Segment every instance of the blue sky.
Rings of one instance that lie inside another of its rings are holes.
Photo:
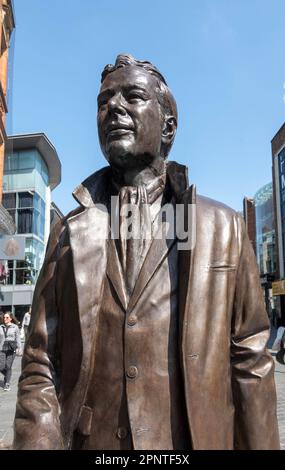
[[[196,183],[198,192],[240,210],[244,195],[252,196],[260,187],[271,180],[271,139],[285,120],[285,88],[284,34],[285,0],[170,0],[145,0],[140,2],[132,0],[57,0],[14,0],[16,21],[13,81],[13,101],[9,133],[45,132],[56,148],[62,164],[62,183],[53,193],[53,200],[65,214],[77,205],[71,195],[73,189],[88,175],[105,164],[98,142],[96,120],[96,99],[100,84],[100,75],[105,64],[114,62],[118,53],[129,52],[139,59],[152,61],[163,73],[177,101],[179,114],[178,133],[169,158],[188,165],[191,182]]]

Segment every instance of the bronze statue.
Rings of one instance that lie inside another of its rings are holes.
[[[225,205],[195,194],[195,187],[188,185],[187,168],[167,159],[177,128],[177,113],[175,101],[162,75],[152,64],[122,55],[117,57],[115,66],[107,65],[102,73],[102,84],[98,98],[98,128],[101,147],[109,165],[87,178],[73,193],[80,206],[63,219],[51,233],[44,264],[35,290],[31,321],[23,359],[15,421],[14,449],[178,449],[279,449],[273,360],[266,349],[269,331],[255,258],[241,217]],[[195,231],[195,244],[179,247],[179,234],[168,238],[166,229],[156,238],[157,229],[168,227],[173,213],[176,224],[182,206],[188,227],[188,207],[196,207],[196,218],[191,219],[191,229]],[[129,204],[137,209],[130,226],[126,222],[130,213],[122,211]],[[167,205],[174,211],[163,217],[161,208]],[[127,236],[131,230],[139,236]],[[111,227],[115,219],[117,230]]]

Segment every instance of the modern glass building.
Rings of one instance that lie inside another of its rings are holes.
[[[274,205],[276,229],[276,233],[278,252],[278,266],[275,286],[276,294],[279,298],[281,307],[280,316],[278,326],[285,326],[285,291],[284,287],[285,273],[285,122],[275,135],[271,141],[272,155],[273,182],[274,196]]]
[[[1,283],[1,290],[0,306],[2,310],[10,310],[14,312],[17,318],[21,321],[23,315],[31,303],[36,282],[44,257],[46,245],[50,230],[51,192],[61,181],[61,165],[55,149],[44,133],[9,137],[5,159],[3,189],[3,205],[12,217],[16,227],[16,233],[25,236],[25,261],[8,260],[8,268],[9,272],[4,285]]]
[[[260,280],[263,291],[266,309],[272,326],[276,326],[278,316],[280,316],[280,305],[279,298],[273,295],[272,282],[276,279],[278,267],[277,264],[277,248],[273,194],[273,184],[270,182],[259,189],[252,199],[244,198],[244,215],[248,232],[253,248],[255,252],[260,274]]]
[[[277,268],[276,244],[273,205],[273,194],[272,183],[270,182],[262,187],[254,196],[255,210],[256,238],[256,254],[261,276],[262,275],[268,274],[275,275]]]

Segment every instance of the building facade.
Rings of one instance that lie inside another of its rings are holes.
[[[285,277],[285,123],[284,123],[273,138],[271,142],[272,156],[273,193],[274,210],[276,234],[278,258],[277,271],[277,277],[275,285],[275,294],[279,297],[281,308],[281,313],[279,321],[279,326],[285,326],[285,285],[284,281]]]
[[[11,0],[0,0],[0,234],[14,234],[15,228],[9,215],[2,205],[1,203],[2,197],[4,160],[5,152],[5,147],[7,138],[6,131],[6,115],[8,112],[8,94],[9,88],[8,84],[9,58],[9,54],[11,42],[15,25],[13,10],[13,4]]]
[[[273,188],[271,182],[262,187],[254,196],[255,216],[256,238],[256,255],[261,275],[265,275],[267,274],[275,278],[276,274],[277,274],[276,237],[274,221],[273,200]]]
[[[249,236],[255,252],[259,268],[261,285],[263,290],[266,309],[272,325],[276,327],[278,317],[280,316],[280,305],[279,298],[274,295],[272,285],[278,275],[276,231],[275,224],[273,197],[273,184],[270,182],[259,189],[252,199],[244,198],[244,216]]]
[[[8,261],[8,275],[5,282],[1,284],[0,304],[2,311],[11,310],[20,321],[32,302],[35,285],[44,257],[47,242],[50,230],[51,216],[54,212],[51,201],[51,192],[61,181],[61,165],[55,149],[44,133],[8,137],[7,142],[4,171],[3,190],[3,204],[13,220],[16,227],[16,233],[25,236],[25,261],[13,260]]]

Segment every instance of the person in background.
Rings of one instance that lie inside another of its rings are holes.
[[[3,322],[0,326],[0,371],[4,376],[4,385],[3,387],[4,391],[10,391],[10,387],[12,371],[12,367],[15,357],[16,353],[20,355],[21,348],[21,344],[19,327],[16,323],[14,316],[9,312],[5,312],[3,316]]]
[[[29,307],[29,309],[24,315],[22,323],[22,327],[24,330],[24,339],[26,340],[31,317],[31,307]]]

